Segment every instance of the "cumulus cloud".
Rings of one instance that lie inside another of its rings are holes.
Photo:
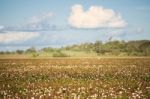
[[[33,32],[8,32],[4,33],[0,33],[0,43],[8,43],[17,42],[24,41],[35,38],[39,36],[39,33]]]
[[[122,19],[121,15],[117,13],[111,9],[107,9],[100,6],[92,6],[86,11],[85,12],[82,6],[83,5],[75,5],[73,6],[72,7],[71,14],[68,20],[69,20],[69,24],[73,27],[78,28],[120,28],[125,27],[127,23]]]

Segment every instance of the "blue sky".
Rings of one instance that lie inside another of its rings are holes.
[[[150,20],[149,22],[150,16],[150,0],[0,0],[0,50],[7,50],[24,49],[33,46],[39,48],[47,46],[58,47],[72,44],[88,42],[93,42],[97,40],[107,41],[110,37],[114,40],[123,40],[127,41],[132,40],[150,39]]]

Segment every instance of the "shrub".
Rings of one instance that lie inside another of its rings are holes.
[[[68,55],[60,51],[56,52],[51,56],[56,57],[68,57]]]
[[[32,53],[32,57],[34,57],[34,58],[39,56],[39,54],[37,53]]]

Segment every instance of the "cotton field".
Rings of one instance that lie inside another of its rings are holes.
[[[150,58],[75,58],[54,58],[52,59],[1,59],[0,62],[0,99],[150,99]]]

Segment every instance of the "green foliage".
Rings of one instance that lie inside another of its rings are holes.
[[[4,51],[0,51],[0,55],[2,55],[6,53]]]
[[[32,57],[34,57],[34,58],[39,56],[39,54],[37,53],[32,53]]]
[[[33,47],[30,48],[25,51],[25,52],[29,54],[36,53],[36,49]]]
[[[62,51],[70,51],[69,56],[70,56],[72,52],[83,52],[87,54],[88,57],[89,53],[92,53],[103,56],[150,56],[150,41],[148,40],[140,40],[138,41],[127,41],[129,42],[121,41],[109,41],[104,43],[101,41],[97,41],[94,43],[89,43],[75,44],[71,46],[68,46],[60,48],[52,48],[50,47],[44,48],[39,51],[38,51],[33,47],[30,48],[25,51],[21,50],[16,50],[15,52],[7,51],[2,51],[0,52],[1,56],[3,54],[21,54],[25,53],[26,54],[30,54],[34,57],[40,56],[37,53],[37,52],[46,54],[47,55],[55,57],[69,57]]]
[[[99,54],[100,53],[101,53],[102,46],[102,42],[100,41],[96,41],[94,45],[94,51]]]
[[[128,52],[128,55],[134,56],[132,55],[137,56],[150,56],[150,41],[146,40],[142,40],[140,41],[129,41],[126,45],[126,49],[125,47],[127,54]]]
[[[127,42],[123,41],[111,41],[104,43],[100,42],[102,41],[97,41],[94,43],[86,43],[78,45],[67,46],[66,48],[67,50],[80,51],[90,52],[92,51],[96,53],[98,54],[96,55],[107,55],[120,56],[124,55],[133,56],[150,56],[150,41],[148,40],[141,40],[137,41],[131,41]]]
[[[54,52],[52,56],[55,57],[68,57],[68,55],[60,51],[56,51],[55,54]]]
[[[16,50],[16,53],[19,54],[23,54],[25,52],[22,50]]]
[[[54,48],[49,47],[41,49],[41,51],[46,52],[50,53],[48,52],[54,52],[56,50]]]

